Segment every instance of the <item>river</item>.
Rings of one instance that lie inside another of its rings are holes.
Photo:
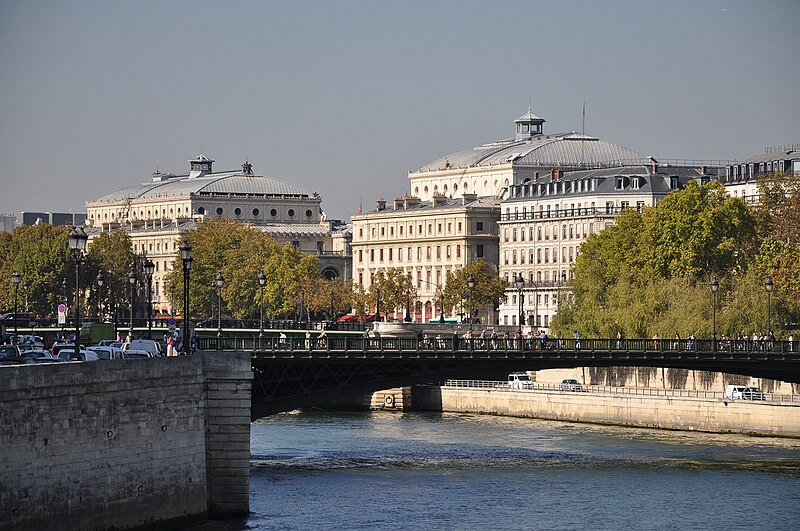
[[[251,426],[251,516],[245,520],[208,523],[196,529],[488,529],[744,529],[797,530],[800,526],[800,440],[613,427],[482,415],[438,413],[328,413],[307,412],[281,414],[259,420]]]

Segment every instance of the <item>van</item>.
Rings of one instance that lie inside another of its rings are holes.
[[[163,356],[163,351],[159,342],[151,339],[133,339],[124,350],[127,351],[144,351],[150,353],[153,357]]]
[[[733,400],[738,399],[743,399],[745,393],[747,389],[747,386],[741,385],[727,385],[725,391],[725,398]]]
[[[524,372],[520,373],[512,373],[508,375],[508,382],[509,388],[514,389],[533,389],[533,384],[528,374]]]

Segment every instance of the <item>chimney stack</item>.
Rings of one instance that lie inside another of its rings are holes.
[[[563,171],[560,166],[557,171],[557,180],[561,180],[561,179],[563,176]]]
[[[554,168],[551,167],[549,175],[549,179],[551,183],[554,179]]]
[[[538,170],[536,171],[534,171],[534,182],[538,182],[539,177],[539,173]]]
[[[376,210],[379,211],[385,210],[386,204],[386,200],[383,198],[379,198],[376,203]]]

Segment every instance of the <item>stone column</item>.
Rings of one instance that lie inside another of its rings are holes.
[[[249,514],[250,421],[251,417],[251,389],[253,376],[251,368],[251,358],[248,352],[222,353],[202,352],[206,402],[206,456],[208,507],[209,516],[218,518],[245,515]]]

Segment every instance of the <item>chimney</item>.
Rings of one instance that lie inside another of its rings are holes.
[[[557,171],[557,180],[561,180],[561,179],[563,176],[563,171],[560,166]]]
[[[379,211],[385,210],[386,204],[386,200],[383,198],[379,198],[376,203],[376,210]]]
[[[657,162],[653,161],[651,165],[651,170],[654,174],[658,173],[658,166]]]
[[[700,173],[703,175],[705,175],[706,171],[706,169],[704,165],[703,164],[700,168]]]
[[[432,198],[432,206],[438,206],[443,204],[447,202],[447,197],[442,194],[438,193],[435,193]]]
[[[462,196],[462,205],[465,205],[477,199],[477,193],[464,193]]]
[[[421,199],[415,196],[409,196],[405,198],[405,208],[407,208],[417,206],[421,204]]]
[[[397,210],[403,207],[405,202],[405,198],[403,197],[397,196],[399,197],[395,197],[393,204],[393,210]]]
[[[538,182],[539,177],[539,173],[538,170],[536,171],[534,171],[534,182]]]
[[[554,179],[554,168],[551,167],[549,175],[549,179],[551,183]]]

